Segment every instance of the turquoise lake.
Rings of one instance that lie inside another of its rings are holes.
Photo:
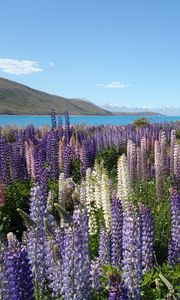
[[[99,125],[126,125],[131,123],[135,120],[141,117],[139,116],[70,116],[70,122],[72,125],[75,124]],[[50,116],[31,116],[5,115],[0,115],[0,126],[13,125],[19,126],[23,127],[32,124],[37,127],[40,126],[49,125],[51,124],[51,120]],[[152,122],[169,122],[180,121],[180,116],[149,116],[145,117],[147,118]]]

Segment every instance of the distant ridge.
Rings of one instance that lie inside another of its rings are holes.
[[[100,106],[102,108],[116,114],[118,113],[122,114],[123,113],[133,115],[141,114],[143,113],[145,115],[180,115],[180,108],[171,106],[153,107],[144,107],[146,106],[138,107],[128,107],[123,105],[115,104],[105,104]]]
[[[46,115],[50,113],[52,107],[58,113],[62,114],[67,110],[70,114],[79,115],[113,115],[113,113],[101,108],[90,102],[86,100],[80,99],[72,99],[59,96],[52,95],[29,87],[13,81],[0,77],[0,114],[19,115]]]

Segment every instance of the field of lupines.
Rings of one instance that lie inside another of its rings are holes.
[[[180,123],[144,124],[136,124],[125,126],[70,126],[69,115],[65,113],[65,125],[60,115],[58,119],[53,111],[51,115],[52,123],[51,128],[36,128],[29,126],[23,129],[11,128],[1,128],[0,133],[0,299],[5,300],[93,300],[107,299],[111,300],[140,299],[180,299]]]

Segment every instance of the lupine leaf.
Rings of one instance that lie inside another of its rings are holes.
[[[17,210],[18,212],[24,220],[27,228],[29,227],[33,227],[33,229],[36,225],[36,224],[30,217],[27,213],[22,210],[18,208]]]
[[[173,292],[173,287],[169,281],[161,274],[159,274],[159,276],[160,278],[167,287],[169,291]]]
[[[64,208],[61,208],[63,207],[58,204],[56,202],[54,205],[57,210],[60,214],[62,216],[69,222],[73,221],[72,220],[72,219],[69,215]]]
[[[52,238],[53,234],[52,230],[48,222],[47,218],[44,219],[44,224],[46,231],[46,232],[50,238],[51,236]]]

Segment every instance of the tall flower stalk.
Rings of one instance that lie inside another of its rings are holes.
[[[152,215],[150,209],[145,207],[143,204],[140,204],[139,207],[140,215],[141,227],[142,247],[142,270],[143,274],[144,274],[150,270],[153,266],[154,262],[154,223]]]
[[[30,262],[35,281],[42,293],[44,285],[45,275],[45,234],[44,219],[46,216],[46,198],[44,195],[44,190],[41,186],[35,185],[31,190],[30,216],[31,219],[35,222],[36,226],[36,228],[31,228],[31,226],[28,230],[28,255]]]
[[[124,280],[125,286],[128,290],[128,294],[130,299],[134,299],[139,300],[140,298],[140,281],[142,273],[142,257],[141,252],[142,254],[141,241],[141,232],[140,219],[133,205],[129,202],[124,209],[123,214],[123,236],[122,243],[123,255],[122,264],[123,274],[122,276]]]
[[[64,247],[62,255],[62,295],[64,300],[68,300],[79,299],[89,300],[91,296],[90,268],[89,250],[88,241],[88,222],[87,215],[86,211],[75,210],[73,216],[73,227],[68,226],[65,230],[64,239]]]
[[[175,188],[171,192],[170,198],[171,204],[171,239],[169,243],[168,259],[171,265],[173,265],[179,263],[180,263],[180,195]]]
[[[122,205],[120,200],[116,197],[113,197],[112,202],[112,219],[111,238],[111,263],[113,267],[117,267],[118,268],[121,266],[122,262],[122,236],[123,218]]]
[[[117,188],[117,194],[119,198],[122,202],[122,206],[124,207],[126,202],[128,201],[130,193],[130,184],[128,172],[128,168],[126,156],[124,154],[118,159],[117,172],[118,185]]]

